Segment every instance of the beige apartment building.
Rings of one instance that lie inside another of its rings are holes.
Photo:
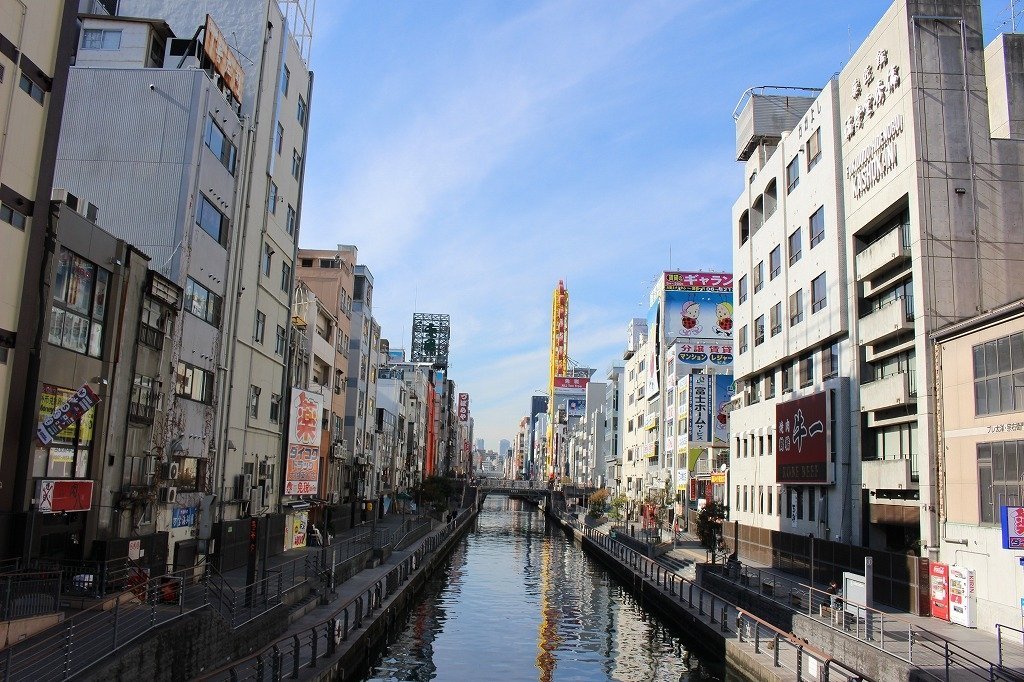
[[[18,0],[0,0],[0,105],[0,246],[0,368],[0,513],[23,508],[26,503],[15,480],[26,475],[32,437],[27,415],[39,370],[43,307],[39,298],[40,279],[45,276],[45,245],[57,144],[64,105],[68,70],[75,50],[77,1],[23,3]],[[6,553],[17,549],[6,539],[12,524],[1,524],[0,545]]]

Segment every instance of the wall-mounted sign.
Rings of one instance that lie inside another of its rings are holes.
[[[42,444],[47,445],[51,443],[56,435],[75,422],[90,410],[99,402],[99,398],[88,384],[85,384],[73,393],[47,417],[37,427],[37,437]]]
[[[824,391],[802,398],[776,404],[776,480],[780,483],[828,483],[829,435],[828,393]]]
[[[77,480],[73,479],[57,480],[44,479],[37,482],[36,508],[39,513],[54,513],[84,511],[90,510],[92,501],[93,489],[93,480]]]
[[[870,190],[885,178],[898,164],[896,140],[904,131],[904,120],[902,115],[897,115],[894,120],[882,129],[861,151],[856,154],[846,168],[846,178],[853,183],[853,197],[858,198]]]
[[[1002,545],[1004,549],[1024,549],[1024,507],[1010,506],[1001,506],[1001,515]]]
[[[184,507],[182,508],[176,508],[172,509],[171,528],[177,528],[190,527],[194,525],[197,517],[197,507]]]
[[[554,387],[557,389],[585,389],[589,383],[589,379],[584,377],[578,377],[556,376],[554,379]]]
[[[467,422],[469,419],[469,393],[458,393],[458,419],[462,422]]]
[[[290,413],[288,458],[287,456],[284,490],[285,495],[317,494],[318,490],[321,430],[323,396],[297,388],[293,391]]]
[[[208,13],[206,18],[203,48],[214,69],[222,78],[236,100],[241,101],[244,78],[244,73],[241,66],[217,25]]]

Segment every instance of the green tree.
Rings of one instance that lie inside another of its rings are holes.
[[[432,476],[425,479],[414,488],[414,495],[419,500],[420,504],[429,508],[436,514],[442,514],[447,511],[450,499],[453,493],[453,487],[451,482],[448,478],[439,476]]]
[[[624,515],[623,510],[628,503],[629,499],[625,494],[621,494],[611,499],[611,511],[610,516],[615,519],[621,519]]]
[[[715,554],[718,549],[719,538],[721,534],[722,523],[728,513],[728,507],[719,502],[715,501],[707,504],[699,511],[696,521],[696,530],[700,543],[704,548],[712,553],[712,563],[715,563]]]

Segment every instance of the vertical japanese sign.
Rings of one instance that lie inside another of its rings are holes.
[[[470,413],[469,408],[469,393],[458,393],[458,418],[460,422],[468,422]]]
[[[689,420],[688,425],[689,441],[693,443],[711,443],[711,377],[703,374],[695,374],[690,377],[690,385]]]
[[[295,387],[293,391],[290,413],[288,455],[284,488],[284,495],[295,495],[316,494],[318,490],[319,467],[320,459],[321,421],[323,400],[322,396]]]
[[[806,397],[776,404],[776,480],[780,483],[828,483],[829,435],[828,392],[823,391]]]

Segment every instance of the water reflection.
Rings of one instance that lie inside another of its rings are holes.
[[[444,680],[608,680],[646,682],[652,680],[721,680],[723,671],[716,665],[710,669],[689,653],[679,636],[648,613],[597,564],[570,543],[559,529],[549,527],[543,515],[528,505],[496,495],[488,499],[473,530],[454,552],[446,569],[429,585],[420,604],[410,614],[407,626],[376,663],[367,680]]]

